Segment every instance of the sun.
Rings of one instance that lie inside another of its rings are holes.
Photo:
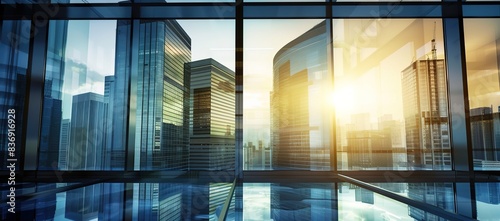
[[[348,116],[354,112],[355,112],[357,101],[357,93],[355,89],[351,86],[345,85],[347,86],[339,86],[335,88],[335,90],[330,93],[329,98],[329,102],[330,104],[334,109],[339,117],[342,116]]]

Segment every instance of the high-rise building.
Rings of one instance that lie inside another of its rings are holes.
[[[378,130],[364,130],[360,131],[351,131],[347,132],[347,140],[348,146],[347,150],[348,156],[348,169],[367,169],[371,168],[386,169],[392,169],[393,165],[393,161],[391,141],[390,133],[388,131]]]
[[[189,125],[190,71],[186,64],[191,61],[191,39],[179,24],[174,20],[139,20],[131,21],[117,20],[114,90],[110,88],[110,96],[113,96],[112,138],[111,145],[112,152],[111,169],[123,169],[125,165],[125,152],[127,144],[129,117],[134,118],[135,128],[135,143],[127,146],[134,146],[134,159],[129,159],[134,165],[134,170],[188,170],[189,140]],[[137,211],[133,216],[152,220],[175,220],[181,218],[177,214],[180,209],[182,191],[178,191],[179,187],[165,188],[161,184],[149,183],[134,184],[134,202],[138,202]],[[134,105],[135,113],[129,113],[130,103],[129,97],[134,97],[136,102]],[[138,35],[130,35],[133,31]],[[131,90],[132,83],[135,90]]]
[[[329,151],[333,141],[331,137],[331,111],[325,102],[314,102],[331,90],[331,78],[327,66],[327,27],[326,22],[322,22],[290,42],[278,51],[274,58],[273,65],[274,70],[273,79],[273,90],[271,94],[271,145],[274,169],[323,170],[330,169],[330,162]]]
[[[104,144],[104,162],[103,169],[108,170],[119,170],[124,168],[125,158],[125,153],[124,148],[117,148],[113,144],[113,136],[115,132],[113,125],[114,114],[115,90],[115,76],[105,76],[104,94],[103,101],[105,104],[104,116],[103,120],[105,133]]]
[[[139,27],[135,26],[140,33],[138,37],[138,49],[137,92],[136,97],[137,105],[135,123],[136,121],[135,150],[135,169],[147,170],[156,169],[178,169],[183,170],[188,168],[189,128],[189,94],[190,74],[185,65],[191,58],[191,41],[189,36],[175,20],[163,20],[159,21],[143,20],[137,22]],[[115,76],[116,91],[124,89],[123,84],[127,80],[122,80],[129,72],[120,70]],[[128,32],[128,24],[119,22],[117,37],[122,38],[122,31]],[[121,103],[118,111],[125,113],[123,105],[126,101]],[[118,39],[116,43],[127,42],[125,39]],[[118,57],[124,53],[117,50]],[[123,62],[120,58],[117,62]]]
[[[104,133],[105,133],[103,121],[105,105],[103,101],[103,95],[89,92],[89,93],[80,94],[73,97],[71,124],[70,145],[68,149],[68,168],[71,170],[101,170],[103,165],[104,145]]]
[[[436,59],[434,60],[419,60],[414,62],[402,71],[403,105],[405,124],[408,167],[414,169],[420,168],[445,169],[451,169],[451,153],[449,137],[448,109],[447,86],[444,59]]]
[[[71,124],[70,119],[63,119],[61,125],[60,147],[59,152],[59,169],[62,170],[67,170],[68,168],[68,149],[70,144],[70,140]]]
[[[188,64],[191,74],[191,124],[189,154],[189,170],[215,170],[234,169],[235,159],[235,135],[234,131],[235,125],[235,77],[234,72],[213,59],[206,59],[192,62]]]
[[[496,164],[492,161],[500,161],[500,152],[497,150],[500,150],[500,113],[493,113],[491,107],[478,107],[470,110],[471,138],[473,153],[474,165],[484,167],[490,164]]]

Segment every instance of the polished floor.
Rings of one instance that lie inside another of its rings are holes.
[[[278,182],[201,182],[194,180],[178,179],[169,179],[168,182],[149,182],[142,180],[135,182],[115,180],[111,182],[37,183],[22,183],[17,185],[16,194],[16,214],[8,213],[9,204],[2,204],[2,220],[180,220],[476,220],[464,216],[463,205],[468,200],[460,198],[464,195],[457,191],[463,191],[462,185],[473,185],[474,196],[470,199],[474,215],[479,220],[500,220],[498,213],[500,209],[500,183],[496,182],[399,182],[378,182],[366,183],[354,180],[353,182]],[[10,193],[5,184],[2,188],[2,196]]]

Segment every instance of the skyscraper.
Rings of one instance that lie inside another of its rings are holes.
[[[73,97],[71,124],[70,145],[68,149],[68,168],[71,170],[101,170],[103,165],[104,141],[104,126],[103,121],[105,105],[103,101],[103,95],[88,92],[90,93],[79,94]]]
[[[112,102],[113,110],[112,124],[113,126],[111,148],[116,154],[116,160],[111,160],[113,169],[123,169],[129,128],[129,117],[134,118],[135,126],[135,131],[134,159],[127,159],[134,162],[134,170],[188,170],[189,136],[189,115],[190,71],[185,64],[191,61],[191,39],[178,23],[174,20],[146,20],[124,21],[118,20],[117,25],[114,90]],[[175,215],[175,211],[180,210],[180,197],[179,187],[168,188],[156,183],[141,183],[134,186],[134,202],[138,202],[138,212],[133,214],[133,217],[141,217],[153,220],[178,219]],[[135,110],[135,114],[130,112],[131,104]],[[137,103],[130,103],[129,98],[133,98]],[[131,91],[131,86],[136,89]]]
[[[235,153],[235,136],[234,132],[235,124],[235,77],[234,72],[211,58],[188,63],[191,71],[191,129],[190,133],[189,170],[215,170],[234,169]]]
[[[414,62],[408,67],[402,71],[403,105],[406,135],[407,156],[408,168],[414,168],[451,169],[451,154],[449,136],[448,111],[446,74],[443,59],[436,59],[432,60],[419,60]]]
[[[327,66],[327,29],[326,20],[315,26],[280,49],[274,58],[273,65],[274,70],[273,79],[273,90],[271,94],[271,142],[273,169],[326,170],[330,168],[330,161],[329,150],[333,140],[331,136],[331,111],[325,102],[317,102],[318,98],[324,97],[331,89],[331,78]]]
[[[393,165],[391,139],[389,131],[379,130],[362,130],[360,131],[351,131],[347,132],[348,154],[348,165],[349,169],[367,169],[371,168],[388,169],[388,168],[392,169]]]
[[[104,94],[103,101],[105,105],[103,120],[105,133],[104,142],[104,160],[103,169],[108,170],[118,170],[124,168],[125,158],[124,148],[114,149],[116,148],[113,144],[113,137],[114,133],[113,122],[114,117],[115,85],[115,76],[105,76]]]
[[[70,119],[63,119],[61,125],[60,147],[59,152],[59,169],[62,170],[67,170],[68,168],[68,149],[70,144],[70,140],[71,124]]]
[[[500,161],[500,155],[497,150],[500,150],[500,113],[493,113],[491,107],[478,107],[470,110],[471,128],[471,140],[473,152],[473,158],[475,161],[476,166],[479,165],[483,166],[498,164],[492,161]]]
[[[189,128],[189,92],[190,76],[189,71],[184,65],[191,60],[191,41],[189,36],[175,20],[149,21],[138,21],[140,30],[139,39],[137,82],[137,99],[135,149],[135,168],[143,170],[158,169],[178,169],[182,170],[188,168]]]

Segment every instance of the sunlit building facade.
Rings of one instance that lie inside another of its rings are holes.
[[[189,127],[189,98],[190,72],[184,65],[191,60],[191,39],[175,20],[164,20],[162,21],[140,21],[139,28],[141,34],[139,38],[137,81],[136,149],[136,169],[165,169],[169,170],[176,169],[188,169]]]
[[[235,85],[234,72],[213,59],[206,59],[187,63],[190,69],[191,77],[190,97],[191,103],[191,125],[189,149],[189,170],[221,170],[234,169],[235,153],[235,135],[234,130],[235,126],[234,119],[235,109],[233,105],[235,101]]]
[[[402,72],[403,104],[406,134],[406,145],[407,151],[408,167],[414,168],[449,169],[451,166],[451,151],[449,133],[447,88],[446,73],[444,67],[444,60],[420,60],[413,63]]]
[[[332,142],[331,135],[330,113],[327,104],[314,100],[326,95],[331,88],[331,77],[328,73],[327,62],[327,31],[326,22],[322,22],[281,48],[275,56],[273,63],[274,72],[273,77],[273,90],[271,96],[271,144],[273,169],[323,170],[330,168],[329,162],[330,158],[328,153]]]

